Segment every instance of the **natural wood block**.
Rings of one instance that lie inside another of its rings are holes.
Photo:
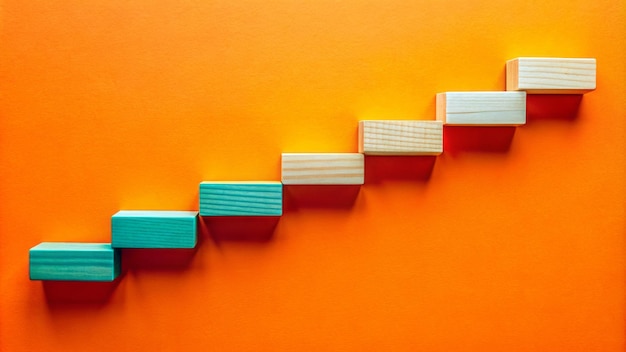
[[[436,94],[436,119],[447,125],[474,126],[476,125],[483,126],[512,126],[525,124],[526,120],[526,92],[448,92]]]
[[[89,281],[98,281],[109,282],[114,280],[120,273],[120,252],[112,247],[110,243],[78,243],[56,242],[43,242],[29,250],[29,271],[31,280]]]
[[[273,181],[226,181],[220,182],[209,181],[200,183],[200,216],[282,216],[282,183]]]
[[[368,155],[440,155],[443,151],[443,123],[440,121],[429,121],[381,120],[366,120],[359,122],[358,137],[358,144],[359,152]]]
[[[122,210],[113,215],[111,221],[112,246],[115,248],[194,248],[197,241],[197,218],[198,212],[194,211],[152,211]]]
[[[364,182],[364,158],[363,154],[357,153],[282,153],[282,182],[286,185],[362,185]]]
[[[582,94],[596,89],[596,58],[552,58],[530,57],[521,57],[507,61],[506,66],[506,88],[508,91],[515,90],[523,90],[530,94]]]

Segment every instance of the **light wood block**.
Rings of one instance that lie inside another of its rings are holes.
[[[200,183],[200,216],[282,216],[282,185],[280,182],[268,181],[226,181],[220,182],[209,181]]]
[[[78,243],[56,242],[43,242],[29,250],[29,271],[31,280],[89,281],[111,282],[120,274],[120,252],[112,247],[110,243]]]
[[[440,155],[443,151],[443,123],[440,121],[430,121],[378,120],[366,120],[359,122],[358,137],[358,144],[359,152],[368,155]]]
[[[112,216],[111,222],[112,246],[115,248],[194,248],[197,241],[197,218],[198,212],[194,211],[150,211],[122,210]]]
[[[530,57],[521,57],[507,61],[506,66],[506,89],[509,91],[521,90],[525,91],[529,94],[581,94],[595,90],[596,86],[596,58],[552,58]]]
[[[364,182],[364,158],[363,154],[357,153],[282,153],[282,182],[286,185],[362,185]]]
[[[526,92],[447,92],[437,94],[436,99],[436,114],[437,120],[442,122],[447,125],[472,126],[513,126],[526,124]]]

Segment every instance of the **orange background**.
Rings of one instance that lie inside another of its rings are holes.
[[[235,1],[40,1],[4,0],[0,8],[0,351],[239,351],[339,350],[346,351],[624,351],[625,119],[625,14],[623,1],[398,1],[394,0],[294,1],[239,0]],[[596,57],[598,90],[580,97],[528,97],[528,125],[515,129],[446,128],[445,154],[437,158],[366,158],[366,183],[357,194],[349,188],[286,190],[285,214],[275,227],[261,220],[204,222],[197,251],[124,251],[124,278],[114,285],[30,282],[28,278],[28,249],[42,241],[110,241],[110,216],[120,209],[197,209],[198,183],[203,180],[280,180],[280,152],[355,152],[358,119],[434,119],[435,93],[446,90],[504,90],[504,61],[519,56]]]

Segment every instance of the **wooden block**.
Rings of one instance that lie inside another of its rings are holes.
[[[282,185],[280,182],[268,181],[229,181],[217,182],[211,181],[200,183],[200,216],[282,216]]]
[[[508,91],[515,90],[521,90],[525,91],[529,94],[582,94],[596,89],[596,58],[552,58],[530,57],[521,57],[507,61],[506,66],[506,88]]]
[[[513,126],[526,124],[526,92],[449,92],[436,94],[436,114],[437,120],[442,122],[447,125],[474,126]]]
[[[148,211],[122,210],[112,216],[111,222],[112,246],[115,248],[194,248],[197,241],[197,218],[198,212],[194,211]]]
[[[364,158],[363,154],[357,153],[282,153],[282,182],[286,185],[362,185],[364,182]]]
[[[440,155],[443,151],[443,123],[440,121],[411,121],[389,120],[368,120],[359,122],[358,136],[359,152],[368,155]]]
[[[89,281],[98,281],[109,282],[114,280],[120,273],[120,253],[108,243],[78,243],[56,242],[43,242],[29,250],[29,271],[31,280]]]

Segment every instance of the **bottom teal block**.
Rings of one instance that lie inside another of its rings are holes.
[[[30,280],[88,281],[98,281],[109,282],[114,280],[120,274],[120,254],[119,250],[112,248],[110,243],[78,243],[56,242],[43,242],[29,250]]]

